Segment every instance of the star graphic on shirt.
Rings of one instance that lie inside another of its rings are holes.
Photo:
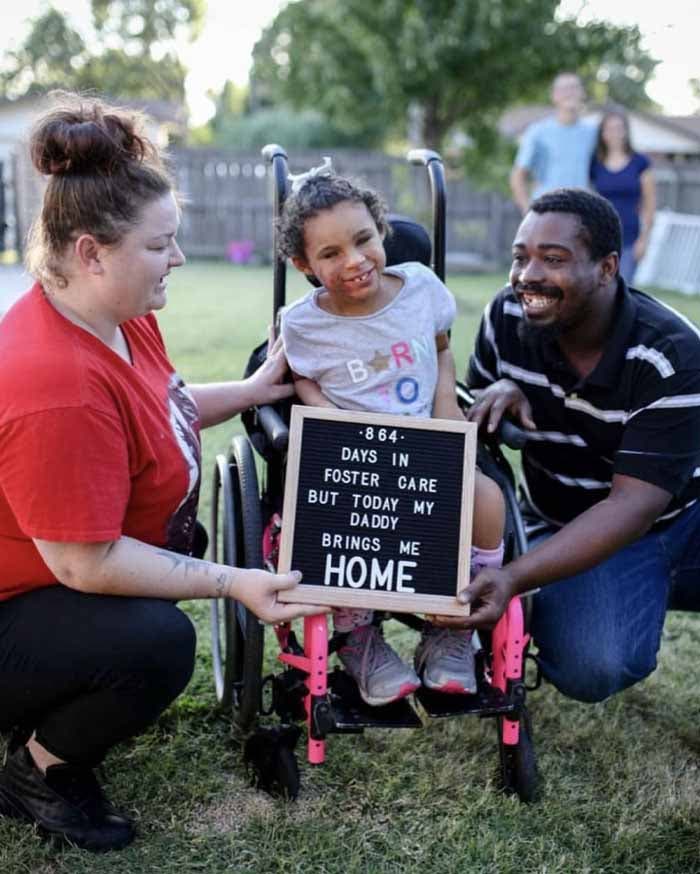
[[[390,355],[382,355],[377,351],[375,349],[375,357],[367,363],[372,369],[378,372],[389,369]]]

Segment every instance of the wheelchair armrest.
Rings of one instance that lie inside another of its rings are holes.
[[[527,442],[529,438],[528,432],[517,425],[510,419],[502,418],[496,431],[489,439],[493,439],[499,444],[504,444],[510,448],[516,450],[522,449]],[[474,396],[464,383],[458,381],[456,387],[458,401],[461,407],[467,409],[474,403]]]
[[[288,443],[289,433],[288,428],[275,408],[265,404],[257,409],[257,415],[258,421],[273,449],[280,452],[286,449]]]
[[[510,420],[502,418],[496,433],[497,440],[512,449],[517,450],[522,449],[529,439],[528,433]]]

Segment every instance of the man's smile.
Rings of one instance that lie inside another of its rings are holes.
[[[562,296],[561,292],[557,289],[539,289],[535,290],[516,287],[516,293],[520,301],[526,316],[538,316],[548,314],[555,309]]]

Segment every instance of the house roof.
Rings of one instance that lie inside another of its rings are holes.
[[[553,109],[551,105],[524,105],[510,108],[501,116],[498,126],[500,133],[504,136],[513,139],[518,139],[529,125],[546,117],[554,113]]]
[[[700,141],[700,114],[688,116],[668,116],[664,117],[667,123],[679,128],[688,134],[695,137]]]

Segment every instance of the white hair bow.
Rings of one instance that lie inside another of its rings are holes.
[[[291,193],[297,193],[308,179],[312,178],[319,175],[328,175],[332,170],[332,159],[328,156],[323,156],[323,164],[317,167],[311,168],[307,171],[303,173],[295,175],[289,174],[288,179],[291,184]]]

